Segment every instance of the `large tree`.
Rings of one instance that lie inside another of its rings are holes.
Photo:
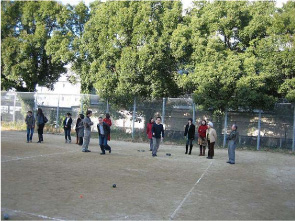
[[[177,67],[171,48],[171,36],[173,32],[182,18],[181,14],[182,10],[181,2],[127,2],[117,2],[95,3],[91,6],[91,14],[90,19],[85,26],[85,31],[83,35],[79,40],[81,53],[74,64],[74,68],[79,71],[82,81],[82,86],[83,92],[89,93],[93,87],[99,95],[115,102],[125,104],[132,101],[134,96],[146,98],[157,98],[165,96],[177,96],[179,91],[174,78]]]
[[[18,91],[35,91],[36,85],[45,86],[51,89],[61,74],[66,71],[64,67],[71,55],[71,53],[68,49],[70,39],[70,35],[65,27],[66,22],[70,13],[64,6],[59,3],[52,1],[5,1],[1,3],[1,78],[1,89],[6,90],[14,88]]]

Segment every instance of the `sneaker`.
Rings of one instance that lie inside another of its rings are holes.
[[[29,143],[29,141],[25,142],[28,143]]]
[[[85,152],[92,152],[89,150],[85,150]]]
[[[39,143],[41,143],[41,141],[36,142]]]
[[[68,143],[71,143],[71,140],[69,140]]]
[[[101,155],[105,155],[105,153],[103,152],[101,153],[99,154]]]
[[[30,143],[32,143],[32,140],[30,140]]]
[[[65,143],[67,143],[67,140],[65,140]]]
[[[234,162],[230,162],[230,164],[236,164]]]
[[[230,161],[225,162],[228,163],[230,163]]]

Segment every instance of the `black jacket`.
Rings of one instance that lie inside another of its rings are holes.
[[[190,128],[188,123],[185,128],[184,136],[187,136],[188,134],[188,139],[190,139],[194,140],[195,138],[195,125],[193,124],[191,124]]]
[[[69,119],[66,125],[66,119],[68,118],[65,118],[65,120],[63,122],[64,129],[71,129],[72,119],[72,118]],[[68,127],[65,127],[66,126]]]
[[[103,122],[103,125],[104,135],[107,136],[110,134],[110,127],[107,123]],[[99,135],[101,135],[100,128],[99,129],[100,124],[97,124],[97,127]]]

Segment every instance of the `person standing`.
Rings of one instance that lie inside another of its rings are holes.
[[[81,121],[81,115],[80,113],[77,119],[75,128],[76,134],[76,144],[79,144],[79,125]]]
[[[229,137],[227,138],[228,142],[228,153],[229,161],[226,162],[230,164],[235,164],[235,152],[236,146],[238,142],[239,138],[239,132],[237,132],[237,125],[233,124],[231,129],[233,130],[230,133]]]
[[[188,124],[186,125],[184,135],[186,138],[186,150],[185,154],[189,153],[188,152],[188,146],[190,145],[189,155],[191,155],[192,150],[193,146],[193,141],[195,138],[195,126],[192,122],[192,120],[190,117],[188,120]]]
[[[63,122],[64,129],[65,135],[65,143],[71,143],[71,127],[72,121],[71,114],[69,113],[67,113],[67,116]]]
[[[84,129],[84,125],[83,120],[84,120],[84,116],[83,114],[79,114],[79,118],[80,120],[78,126],[76,126],[76,128],[78,132],[77,131],[78,135],[78,145],[82,146],[83,144]]]
[[[148,138],[150,141],[150,151],[154,150],[153,149],[153,145],[152,132],[152,127],[154,123],[154,119],[152,118],[150,118],[149,123],[148,121],[146,133],[148,137]]]
[[[217,136],[216,131],[213,127],[213,123],[211,122],[208,123],[208,128],[206,132],[206,136],[208,143],[208,155],[207,159],[213,159],[214,155],[214,147],[215,143],[217,140]]]
[[[107,139],[110,132],[110,128],[108,124],[107,123],[103,121],[102,117],[99,117],[99,124],[98,122],[97,127],[99,135],[99,144],[102,152],[99,154],[104,155],[105,155],[105,151],[107,146]],[[109,153],[111,153],[111,147],[109,150]]]
[[[27,127],[27,143],[32,142],[32,138],[34,133],[35,123],[35,119],[32,113],[32,111],[28,111],[25,120]]]
[[[112,122],[110,118],[110,114],[108,113],[106,113],[106,116],[103,120],[103,122],[107,123],[109,126],[110,128],[112,126]],[[108,150],[111,150],[111,148],[108,144],[108,142],[105,148]],[[110,134],[109,132],[107,139],[109,142],[110,140]]]
[[[200,152],[199,156],[205,156],[205,152],[207,144],[206,137],[206,132],[208,128],[207,124],[206,126],[206,121],[204,120],[202,120],[201,124],[198,129],[198,143],[200,147]]]
[[[37,119],[38,135],[38,139],[39,139],[37,143],[40,143],[44,141],[43,138],[43,130],[46,122],[48,121],[46,117],[45,117],[41,108],[38,108],[37,113]]]
[[[161,117],[157,117],[156,119],[156,123],[154,123],[152,127],[152,131],[153,147],[152,156],[155,157],[157,156],[157,152],[159,148],[160,142],[163,140],[164,136],[164,129],[162,124],[161,123]]]
[[[90,118],[92,116],[92,112],[91,110],[87,110],[86,112],[86,116],[83,121],[84,129],[84,135],[83,139],[82,152],[91,152],[88,148],[90,142],[91,134],[91,127],[93,124],[93,123]]]

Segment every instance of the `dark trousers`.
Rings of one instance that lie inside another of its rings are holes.
[[[38,129],[38,133],[39,141],[43,141],[43,133],[44,125],[46,124],[42,123],[44,124],[39,124]]]
[[[66,140],[70,140],[71,142],[71,129],[67,128],[64,129],[65,134],[65,138]]]
[[[210,143],[210,141],[208,141],[208,156],[209,158],[213,158],[214,154],[214,148],[215,142]]]
[[[81,145],[82,147],[83,143],[83,137],[79,137],[79,145]]]

